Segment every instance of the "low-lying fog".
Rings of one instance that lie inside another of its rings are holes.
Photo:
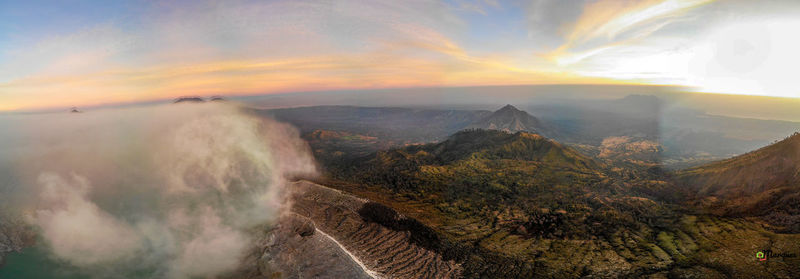
[[[184,278],[213,276],[236,268],[243,251],[250,246],[252,229],[273,222],[283,206],[282,191],[289,176],[314,174],[315,168],[312,157],[295,129],[287,125],[246,115],[236,108],[220,103],[163,105],[135,108],[98,110],[81,113],[26,114],[0,116],[0,203],[5,216],[19,216],[37,232],[39,243],[53,258],[88,271],[100,277],[122,277],[128,272],[154,277]]]

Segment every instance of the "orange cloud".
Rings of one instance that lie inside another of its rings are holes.
[[[570,64],[613,47],[627,44],[631,42],[645,37],[660,29],[670,23],[676,18],[699,6],[710,3],[716,0],[661,0],[627,1],[603,0],[588,4],[579,18],[571,27],[566,37],[566,42],[558,48],[544,56],[563,64]]]
[[[373,51],[360,53],[336,54],[261,60],[257,59],[226,60],[143,67],[120,67],[87,73],[31,76],[0,84],[0,90],[14,92],[15,97],[4,100],[1,110],[7,110],[38,107],[51,107],[140,101],[196,94],[201,95],[250,94],[318,90],[384,88],[399,87],[494,85],[611,82],[607,80],[586,78],[559,72],[549,72],[515,66],[512,59],[497,56],[485,57],[472,55],[452,41],[435,31],[417,26],[401,26],[400,29],[416,36],[401,40],[385,41]]]
[[[268,4],[238,3],[227,5],[200,5],[194,9],[178,9],[164,18],[154,17],[152,24],[133,31],[106,25],[42,40],[33,47],[20,46],[14,49],[15,59],[0,67],[0,110],[80,106],[162,99],[185,95],[255,94],[299,91],[412,87],[574,83],[614,83],[610,79],[588,78],[559,70],[555,67],[542,67],[550,62],[538,57],[511,56],[505,53],[481,53],[459,44],[450,33],[464,27],[458,18],[452,15],[446,4],[427,2],[400,4],[390,1],[367,4],[343,1],[332,5],[315,3],[277,2]]]

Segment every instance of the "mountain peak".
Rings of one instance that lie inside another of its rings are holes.
[[[506,105],[500,109],[495,112],[510,111],[516,112],[521,110],[518,109],[512,105],[510,104],[508,104]]]
[[[472,128],[492,130],[498,130],[513,133],[523,131],[541,134],[545,130],[541,122],[536,117],[532,116],[526,112],[518,109],[509,104],[494,112],[485,118],[478,121],[469,126],[468,128]]]

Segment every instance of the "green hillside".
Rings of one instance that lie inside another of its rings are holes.
[[[675,175],[678,183],[696,191],[698,206],[714,214],[730,216],[757,216],[770,224],[780,231],[800,232],[800,134],[795,134],[779,142],[749,153],[729,159],[706,165],[681,171]]]
[[[755,248],[739,245],[745,243],[789,249],[796,249],[798,237],[773,234],[748,221],[682,213],[677,206],[658,200],[635,189],[653,189],[647,184],[666,185],[665,181],[651,180],[654,176],[627,170],[624,175],[558,143],[535,134],[523,133],[510,134],[498,131],[471,130],[457,133],[444,142],[406,147],[377,153],[332,169],[333,180],[327,183],[390,207],[420,223],[406,228],[418,243],[462,263],[468,277],[507,277],[516,278],[549,277],[566,278],[592,275],[601,277],[672,276],[710,275],[724,277],[740,274],[756,276],[765,272],[750,263]],[[788,262],[773,264],[771,272],[786,274],[799,271]]]

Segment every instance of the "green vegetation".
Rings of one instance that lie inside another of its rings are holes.
[[[677,183],[697,192],[697,208],[719,216],[753,216],[770,225],[775,231],[796,233],[800,232],[800,174],[797,169],[800,164],[800,134],[796,133],[784,140],[752,152],[729,159],[706,165],[677,172],[675,176]]]
[[[622,168],[598,162],[570,148],[538,135],[521,132],[513,134],[497,131],[470,130],[457,133],[442,143],[407,146],[329,165],[326,183],[389,206],[404,215],[419,220],[423,244],[463,264],[467,277],[574,277],[585,276],[614,277],[663,276],[676,277],[700,276],[709,277],[758,277],[767,274],[799,274],[798,259],[782,259],[780,263],[771,263],[767,271],[751,258],[755,250],[780,245],[784,251],[798,251],[800,239],[797,235],[782,235],[767,231],[759,225],[742,219],[727,219],[682,211],[678,203],[690,195],[680,191],[665,178],[669,175],[656,168]]]
[[[537,265],[544,265],[556,270],[575,263],[554,258],[565,255],[553,252],[562,249],[566,254],[574,250],[577,243],[592,242],[598,238],[605,238],[624,231],[638,232],[646,229],[642,222],[661,223],[661,216],[671,216],[664,206],[645,197],[630,197],[614,193],[618,187],[605,171],[605,166],[569,148],[535,134],[521,133],[512,134],[496,131],[472,130],[457,133],[443,143],[409,146],[404,148],[377,152],[373,157],[356,159],[332,170],[331,175],[339,181],[339,185],[367,185],[362,189],[349,189],[366,193],[382,193],[382,197],[369,197],[387,204],[433,228],[440,236],[442,252],[469,263],[467,267],[468,274],[478,275],[498,269],[498,265],[511,265],[509,276],[533,275]],[[611,259],[619,256],[608,254]]]

